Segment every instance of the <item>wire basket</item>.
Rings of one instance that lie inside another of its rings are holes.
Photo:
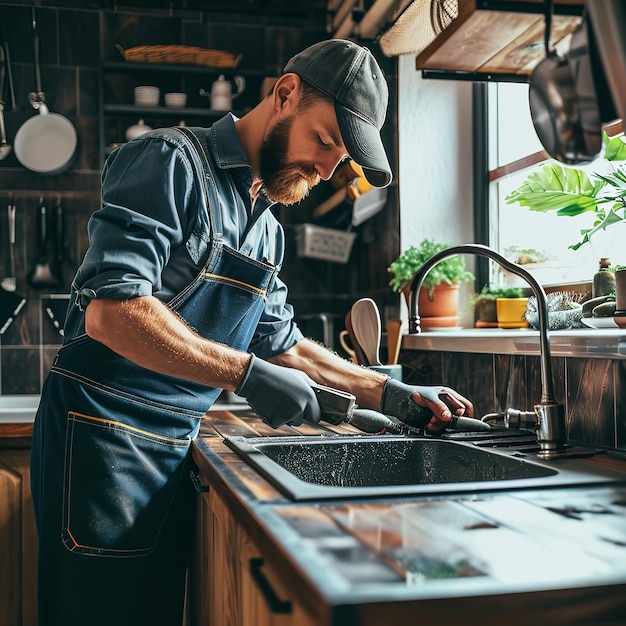
[[[156,63],[183,64],[198,65],[219,68],[236,68],[242,58],[242,54],[236,55],[225,51],[206,49],[194,46],[176,45],[165,45],[143,46],[136,47],[125,50],[117,43],[116,47],[126,61]]]
[[[347,263],[357,233],[349,232],[307,224],[300,224],[296,229],[297,255],[301,257],[308,257],[340,263]]]

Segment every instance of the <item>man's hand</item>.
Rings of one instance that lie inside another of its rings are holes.
[[[264,422],[275,428],[287,423],[294,425],[300,425],[304,420],[315,423],[320,422],[321,412],[316,393],[313,388],[314,382],[309,376],[300,370],[278,366],[258,358],[252,355],[249,365],[240,384],[235,393],[245,398],[250,405]]]
[[[452,410],[456,416],[465,415],[469,417],[474,417],[474,409],[472,403],[452,389],[441,386],[414,386],[405,384],[393,379],[388,379],[385,384],[381,404],[381,410],[384,414],[393,416],[411,426],[419,428],[426,427],[428,434],[439,434],[449,425],[452,418]]]

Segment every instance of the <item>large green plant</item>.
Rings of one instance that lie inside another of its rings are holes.
[[[389,283],[394,291],[400,291],[411,282],[418,269],[435,254],[449,248],[450,244],[437,243],[429,239],[425,239],[417,246],[411,246],[406,250],[387,268],[392,277]],[[441,284],[453,284],[474,280],[474,275],[466,270],[465,261],[462,256],[456,255],[441,261],[431,269],[424,279],[423,286],[431,289],[435,286]]]
[[[506,196],[505,201],[509,204],[517,203],[539,212],[556,211],[557,215],[574,216],[587,212],[594,213],[592,227],[581,230],[581,241],[568,246],[575,251],[589,241],[594,234],[614,224],[626,221],[626,166],[614,167],[612,173],[603,175],[596,173],[591,176],[579,168],[564,167],[557,163],[550,163],[531,173],[523,184]],[[626,161],[626,144],[621,137],[610,138],[603,132],[604,160],[611,162]]]

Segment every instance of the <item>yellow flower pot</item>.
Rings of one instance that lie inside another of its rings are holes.
[[[520,298],[497,298],[496,303],[498,327],[503,329],[512,328],[525,328],[529,326],[528,322],[524,318],[526,311],[528,300],[527,296]]]

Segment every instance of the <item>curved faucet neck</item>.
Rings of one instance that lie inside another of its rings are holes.
[[[448,248],[436,254],[423,264],[414,277],[411,284],[409,302],[409,334],[417,334],[421,332],[420,319],[418,309],[418,294],[425,277],[433,267],[446,258],[460,254],[471,254],[486,257],[494,261],[510,272],[524,279],[530,286],[537,300],[539,319],[541,370],[541,381],[542,391],[541,404],[556,404],[554,399],[550,347],[548,335],[548,318],[546,296],[544,289],[531,274],[520,266],[509,261],[499,253],[485,245],[479,244],[464,244]]]

